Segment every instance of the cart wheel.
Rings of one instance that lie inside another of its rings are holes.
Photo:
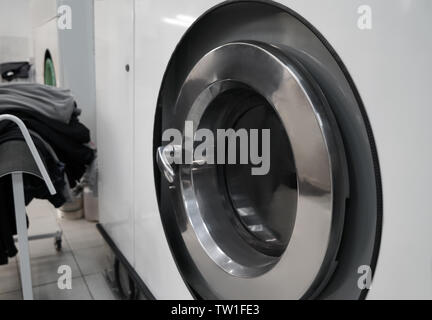
[[[55,248],[57,252],[61,251],[62,249],[62,239],[56,239],[55,242]]]

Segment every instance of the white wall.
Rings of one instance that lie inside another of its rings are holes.
[[[0,63],[11,61],[18,61],[22,60],[27,61],[32,55],[32,46],[31,35],[32,31],[30,9],[30,0],[0,0]]]
[[[56,0],[27,0],[30,1],[30,12],[32,24],[33,27],[38,27],[52,19],[57,15],[57,4]],[[15,1],[13,0],[0,0],[1,1]]]
[[[53,59],[57,82],[57,86],[70,89],[79,107],[82,111],[80,119],[91,131],[91,140],[96,143],[96,111],[94,45],[94,17],[92,0],[30,0],[34,42],[36,82],[43,83],[45,53],[48,49]],[[71,7],[72,21],[72,29],[58,29],[57,8],[62,5],[67,5]]]
[[[96,143],[96,116],[95,73],[94,42],[94,18],[93,1],[85,0],[57,0],[57,6],[66,5],[70,6],[72,11],[72,30],[58,30],[59,51],[60,63],[62,67],[62,86],[70,89],[74,95],[78,105],[83,111],[79,119],[90,129],[92,141]]]

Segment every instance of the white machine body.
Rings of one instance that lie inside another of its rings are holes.
[[[382,183],[383,218],[380,248],[372,285],[367,295],[367,299],[432,299],[432,217],[430,204],[432,149],[430,74],[432,70],[432,40],[430,36],[432,5],[429,0],[375,0],[367,2],[371,15],[371,25],[362,29],[363,1],[329,0],[284,0],[279,3],[299,14],[317,29],[337,52],[351,76],[365,107],[374,136],[379,160]],[[99,192],[101,224],[157,299],[190,299],[192,296],[177,267],[167,242],[158,208],[154,179],[153,126],[160,87],[169,61],[176,47],[191,24],[220,1],[207,1],[95,0],[97,127],[100,179]]]

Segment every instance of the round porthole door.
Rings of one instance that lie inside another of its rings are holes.
[[[47,52],[44,63],[44,84],[47,85],[51,86],[55,86],[57,85],[56,76],[54,65],[54,63],[49,52]]]
[[[370,127],[352,81],[335,53],[318,32],[299,16],[283,7],[268,3],[245,1],[221,5],[210,11],[188,30],[173,55],[162,83],[156,114],[154,143],[155,161],[155,179],[161,217],[167,239],[181,275],[195,297],[207,299],[362,299],[368,291],[358,287],[358,267],[365,265],[374,267],[379,241],[381,207],[379,168]],[[219,130],[232,133],[223,137],[236,162],[219,150]],[[196,157],[189,147],[196,151],[209,138],[215,147],[202,153],[213,159]],[[244,143],[229,143],[246,137],[248,156],[242,161]],[[170,129],[180,133],[180,139],[167,140],[165,135]],[[264,132],[270,132],[265,144]],[[251,143],[257,134],[259,143]],[[182,161],[173,161],[179,154]],[[262,162],[252,160],[253,154]]]
[[[165,175],[171,174],[170,183],[180,218],[184,223],[182,238],[190,257],[212,291],[225,298],[270,298],[269,291],[275,292],[273,298],[299,299],[328,275],[338,248],[343,224],[343,204],[349,190],[345,156],[341,137],[325,98],[319,87],[301,66],[277,49],[262,43],[237,42],[224,45],[206,54],[192,69],[182,87],[175,107],[177,115],[172,127],[182,131],[186,144],[185,123],[191,123],[196,130],[205,129],[217,136],[220,129],[249,132],[253,130],[269,130],[269,146],[259,151],[269,160],[264,174],[253,174],[253,166],[250,162],[238,163],[202,163],[194,158],[191,164],[179,164],[172,168],[163,157],[169,150],[182,147],[170,144],[160,148],[158,162]],[[289,286],[279,286],[281,282],[289,283]]]

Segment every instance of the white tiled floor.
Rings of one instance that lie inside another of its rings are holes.
[[[67,300],[89,300],[93,299],[110,300],[117,299],[117,295],[111,288],[104,274],[104,270],[111,267],[109,263],[110,252],[103,239],[97,230],[95,224],[83,220],[59,220],[55,210],[48,201],[34,200],[27,209],[30,222],[29,234],[37,234],[53,232],[61,228],[63,232],[63,248],[60,253],[55,250],[53,239],[34,240],[30,242],[30,250],[34,298],[44,300],[48,299]],[[0,266],[0,300],[11,300],[22,299],[19,271],[19,258],[12,258],[8,265]],[[69,265],[72,271],[72,289],[59,289],[57,283],[59,276],[57,272],[60,265]]]

